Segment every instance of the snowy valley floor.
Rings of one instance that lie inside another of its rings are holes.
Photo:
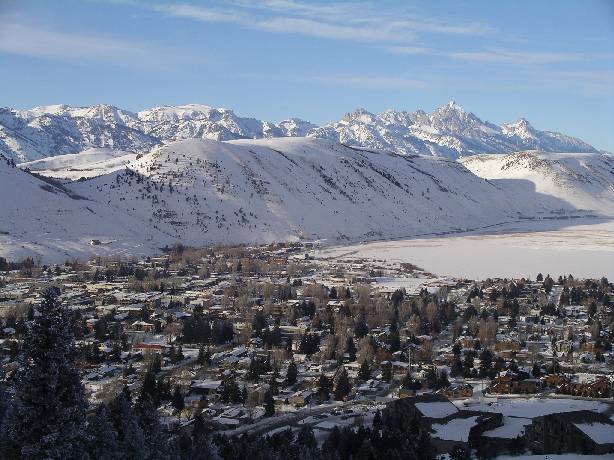
[[[454,236],[392,240],[326,248],[317,251],[317,258],[331,258],[384,260],[390,262],[408,262],[439,275],[480,279],[491,277],[513,277],[530,276],[534,278],[538,272],[549,273],[554,276],[570,274],[581,277],[602,277],[614,278],[614,220],[598,219],[583,219],[572,225],[563,226],[561,221],[533,221],[507,225],[485,231],[471,232]]]

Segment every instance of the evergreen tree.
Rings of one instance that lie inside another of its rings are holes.
[[[360,380],[365,381],[369,379],[371,374],[371,371],[369,363],[367,360],[364,360],[361,365],[359,371],[358,376]]]
[[[444,370],[442,370],[437,379],[435,387],[438,389],[445,388],[447,388],[450,384],[448,378],[447,372],[444,368]]]
[[[181,414],[181,413],[185,407],[184,397],[181,393],[179,386],[175,386],[175,388],[174,392],[172,396],[172,405],[179,414]]]
[[[144,442],[144,451],[146,454],[145,459],[150,460],[167,459],[167,438],[165,434],[162,430],[156,406],[150,397],[139,401],[135,409],[137,416],[138,423],[142,430]]]
[[[192,433],[192,445],[193,447],[191,456],[187,458],[198,460],[207,460],[218,457],[213,456],[211,443],[209,437],[211,430],[211,428],[206,422],[201,412],[194,417],[194,421]]]
[[[275,404],[274,400],[273,395],[270,389],[265,392],[264,399],[265,416],[269,417],[274,415],[275,413]]]
[[[145,375],[141,389],[140,400],[144,399],[149,398],[157,405],[159,402],[158,392],[157,390],[158,388],[156,380],[155,374],[152,370],[148,370]]]
[[[338,377],[335,387],[334,392],[335,399],[339,401],[342,400],[350,394],[351,390],[351,385],[348,376],[347,370],[343,367],[342,370]]]
[[[43,294],[43,300],[37,315],[28,327],[16,380],[15,406],[12,412],[9,429],[11,442],[6,456],[16,458],[82,458],[86,454],[83,449],[86,405],[84,397],[84,390],[78,373],[74,366],[75,350],[69,312],[58,302],[59,288],[47,288]]]
[[[392,365],[390,361],[387,361],[382,363],[382,380],[386,382],[390,382],[392,379]]]
[[[286,384],[287,386],[291,386],[295,384],[297,380],[298,372],[297,367],[294,361],[291,361],[289,365],[288,366],[286,377]]]
[[[417,444],[416,449],[417,458],[420,460],[431,460],[434,456],[434,449],[431,442],[430,436],[425,431],[421,431]]]
[[[453,359],[453,360],[451,368],[451,373],[452,377],[456,377],[464,375],[463,374],[463,365],[460,358],[460,355],[455,355]]]
[[[122,457],[128,460],[136,460],[146,458],[145,442],[144,433],[138,422],[132,406],[130,394],[126,386],[124,389],[109,405],[109,413],[118,437]]]
[[[330,394],[330,381],[326,375],[322,373],[319,378],[318,385],[318,393],[321,401],[328,401]]]
[[[358,339],[365,337],[369,331],[368,326],[364,320],[365,319],[360,319],[356,321],[354,328],[354,333],[355,337],[360,338]]]
[[[480,363],[479,376],[483,378],[483,377],[487,377],[491,375],[492,370],[493,358],[493,354],[488,348],[484,348],[480,354],[479,359],[480,357]]]
[[[351,361],[355,361],[356,359],[356,354],[357,350],[352,337],[348,337],[346,341],[346,343],[345,352],[348,353],[350,362]]]
[[[121,453],[119,444],[117,434],[109,417],[106,405],[102,405],[97,408],[95,415],[89,418],[86,429],[86,439],[85,443],[86,449],[91,458],[103,460],[114,460],[121,456]]]
[[[278,383],[277,381],[280,377],[280,375],[278,370],[276,366],[275,366],[272,374],[269,381],[270,389],[271,392],[273,396],[277,396],[279,393]]]

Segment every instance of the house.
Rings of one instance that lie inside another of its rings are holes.
[[[563,414],[558,413],[542,416],[535,418],[528,432],[529,440],[529,446],[535,451],[543,454],[556,453],[568,453],[599,454],[614,453],[614,422],[606,415],[594,411],[582,410],[584,411],[567,412]]]
[[[551,388],[556,388],[565,383],[569,381],[564,375],[560,374],[548,374],[548,375],[541,377],[544,386]]]
[[[314,396],[315,392],[311,390],[303,390],[297,392],[292,395],[290,399],[290,403],[296,407],[302,407],[308,404],[310,404]]]
[[[218,391],[222,384],[222,380],[196,380],[191,382],[190,387],[190,394],[207,395]]]
[[[590,382],[578,383],[566,381],[557,387],[557,393],[583,397],[602,398],[611,396],[611,384],[605,376],[600,376],[594,381]]]
[[[448,452],[458,447],[468,452],[483,432],[494,429],[502,425],[502,415],[498,413],[492,413],[476,411],[460,410],[444,396],[440,394],[424,394],[417,396],[409,397],[395,400],[388,403],[385,410],[385,416],[402,430],[410,430],[416,425],[431,433],[433,444],[439,454]]]
[[[527,440],[527,431],[532,422],[530,418],[503,416],[502,425],[493,429],[483,432],[479,441],[480,444],[484,450],[493,454],[503,452],[518,452],[525,448]]]
[[[473,388],[470,384],[460,383],[451,383],[448,387],[438,390],[436,394],[441,394],[445,396],[450,399],[461,398],[468,398],[473,396]]]

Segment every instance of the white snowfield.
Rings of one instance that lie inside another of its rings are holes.
[[[18,164],[20,169],[26,169],[37,173],[47,177],[55,178],[61,180],[72,181],[81,179],[94,177],[124,168],[127,164],[136,159],[137,154],[120,150],[116,150],[105,148],[91,148],[79,153],[53,156]]]
[[[414,238],[356,244],[325,248],[317,252],[317,257],[330,258],[385,260],[391,263],[409,262],[435,274],[479,280],[491,277],[508,278],[533,277],[539,272],[551,274],[555,276],[572,274],[581,277],[614,277],[614,220],[598,219],[569,219],[565,220],[524,221],[456,235]]]
[[[497,180],[502,187],[506,188],[520,200],[538,199],[542,195],[561,197],[575,208],[591,210],[610,216],[614,216],[614,155],[606,154],[584,154],[548,153],[530,151],[503,155],[479,155],[458,160],[475,174],[486,179]],[[528,193],[523,183],[533,184],[537,193]]]
[[[64,260],[67,256],[97,253],[129,253],[130,245],[139,254],[179,241],[192,245],[227,243],[262,243],[275,241],[324,239],[329,244],[345,244],[358,241],[453,234],[476,229],[487,230],[501,224],[510,225],[518,221],[556,219],[606,213],[612,208],[612,174],[600,172],[612,164],[611,155],[569,155],[585,165],[582,178],[567,170],[556,171],[560,175],[570,174],[569,187],[544,187],[551,167],[555,168],[560,163],[547,164],[529,179],[485,179],[474,174],[460,162],[440,157],[396,154],[384,151],[350,147],[327,139],[286,137],[282,138],[223,142],[200,139],[176,141],[135,158],[122,152],[95,150],[28,163],[27,167],[44,175],[75,181],[64,185],[69,194],[47,192],[40,187],[46,185],[30,175],[1,163],[3,173],[10,178],[1,183],[3,197],[0,212],[12,218],[0,220],[0,255],[11,257],[36,254],[47,260]],[[600,193],[597,209],[587,208],[586,202],[574,201],[576,187],[585,187],[585,193]],[[88,246],[90,239],[97,239],[109,244]],[[70,194],[82,196],[87,200],[75,200]],[[122,113],[107,114],[122,118]]]

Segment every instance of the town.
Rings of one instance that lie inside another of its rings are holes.
[[[299,458],[285,452],[279,445],[297,443],[306,446],[302,458],[406,458],[408,439],[416,458],[493,458],[498,455],[545,454],[614,454],[614,313],[613,284],[607,279],[577,279],[570,275],[533,273],[533,279],[489,279],[478,281],[436,276],[408,263],[321,257],[317,241],[251,246],[192,248],[177,244],[147,259],[113,257],[45,266],[31,259],[10,261],[0,258],[0,301],[2,374],[7,388],[19,374],[30,323],[40,315],[50,286],[57,288],[56,301],[68,310],[76,354],[74,361],[85,392],[88,419],[115,431],[117,443],[138,451],[124,458],[150,458],[126,431],[131,416],[147,440],[147,429],[129,407],[138,399],[151,401],[158,432],[174,437],[176,458],[217,458],[237,458],[251,452],[257,458]],[[196,455],[198,436],[207,441]]]

